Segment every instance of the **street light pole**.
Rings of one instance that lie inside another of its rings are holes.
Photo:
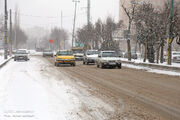
[[[168,46],[168,57],[167,64],[170,65],[171,65],[171,61],[172,63],[171,59],[172,53],[172,49],[173,35],[173,18],[174,4],[174,0],[171,0],[171,8],[170,21],[169,33]]]
[[[10,8],[10,31],[9,38],[11,46],[10,44],[10,51],[12,55],[12,10]]]
[[[74,18],[73,28],[72,39],[72,49],[73,47],[73,46],[75,38],[75,30],[76,18],[77,4],[77,3],[81,1],[73,0],[74,3],[75,1],[75,5]]]
[[[8,30],[7,25],[8,16],[7,13],[8,15],[7,8],[7,0],[5,0],[5,22],[4,26],[5,24],[4,29],[5,33],[4,42],[4,59],[7,59],[8,45],[8,32],[7,34]]]

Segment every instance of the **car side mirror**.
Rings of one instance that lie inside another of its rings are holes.
[[[98,55],[99,58],[101,58],[101,55]]]
[[[54,56],[56,57],[56,53]]]

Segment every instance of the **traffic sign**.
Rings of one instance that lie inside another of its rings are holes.
[[[53,40],[49,40],[49,43],[53,43],[55,41]]]

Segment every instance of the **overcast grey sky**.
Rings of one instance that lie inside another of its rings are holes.
[[[21,15],[21,19],[20,23],[23,28],[29,28],[35,26],[40,26],[46,28],[51,28],[55,26],[56,26],[60,27],[61,23],[61,9],[63,12],[63,27],[71,32],[72,28],[74,9],[74,3],[70,0],[8,0],[9,6],[8,4],[8,8],[12,8],[14,11],[15,6],[18,5]],[[108,15],[111,15],[117,22],[118,18],[118,7],[119,0],[91,0],[91,21],[94,22],[99,18],[105,19]],[[87,18],[86,10],[87,4],[87,0],[80,0],[80,3],[78,4],[77,17],[77,27],[81,27],[82,25],[86,24]],[[2,7],[1,3],[5,0],[1,0],[0,7]]]

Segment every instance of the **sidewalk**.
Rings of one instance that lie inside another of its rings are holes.
[[[147,62],[143,62],[143,59],[138,59],[136,60],[132,59],[132,61],[127,61],[129,60],[125,58],[121,58],[123,65],[123,66],[131,68],[138,69],[147,70],[145,71],[161,74],[165,74],[169,75],[180,76],[180,63],[172,63],[172,65],[167,65],[167,63],[165,62],[161,64],[162,63],[156,64],[158,63],[148,63],[148,60]]]

